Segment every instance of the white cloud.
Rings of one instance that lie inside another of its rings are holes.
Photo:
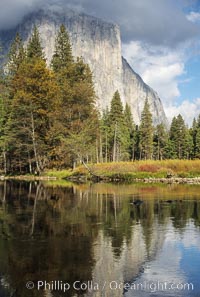
[[[200,13],[196,12],[189,12],[191,13],[186,16],[188,20],[194,23],[200,21]]]
[[[140,41],[133,41],[128,44],[123,44],[123,54],[135,71],[139,73],[145,82],[153,88],[158,94],[162,100],[167,117],[171,122],[171,119],[179,114],[183,116],[187,124],[191,125],[193,118],[198,116],[200,113],[200,98],[193,99],[187,98],[178,104],[183,94],[180,94],[179,85],[184,83],[189,83],[193,78],[186,76],[186,78],[182,79],[182,75],[187,74],[185,70],[185,64],[188,58],[188,54],[186,54],[189,48],[192,48],[191,44],[186,43],[180,48],[174,49],[158,46],[153,46]]]
[[[200,241],[199,232],[197,228],[195,227],[193,222],[191,220],[190,222],[187,226],[187,228],[184,233],[182,237],[182,240],[184,247],[188,249],[194,247],[200,250]]]
[[[200,98],[197,98],[191,101],[187,100],[182,101],[180,105],[176,105],[172,103],[168,105],[164,105],[165,111],[170,121],[171,121],[173,117],[179,115],[177,114],[181,114],[185,120],[190,126],[195,116],[196,119],[200,113]]]
[[[168,104],[172,102],[174,98],[179,96],[180,92],[178,87],[179,81],[179,77],[185,73],[184,66],[184,52],[181,50],[169,50],[168,48],[156,46],[151,46],[138,41],[136,42],[131,42],[123,46],[123,53],[126,58],[129,62],[135,71],[138,72],[146,83],[156,90],[164,103],[164,104]]]

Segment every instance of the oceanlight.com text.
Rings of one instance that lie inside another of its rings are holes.
[[[30,290],[34,289],[38,290],[42,290],[47,291],[45,290],[55,291],[66,292],[70,290],[81,291],[102,291],[107,290],[113,291],[117,290],[124,291],[131,291],[129,290],[138,291],[154,292],[171,291],[193,291],[195,286],[191,283],[184,283],[162,282],[158,281],[150,282],[152,281],[146,282],[120,282],[115,280],[111,281],[98,282],[90,281],[82,282],[78,280],[71,283],[57,280],[55,281],[50,281],[40,280],[36,282],[28,281],[26,284],[26,288]]]

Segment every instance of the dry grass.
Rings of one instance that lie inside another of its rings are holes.
[[[121,179],[122,180],[130,180],[134,178],[146,178],[150,177],[161,178],[166,177],[169,173],[177,177],[200,177],[200,160],[166,160],[160,161],[148,160],[146,161],[123,162],[119,162],[92,164],[88,164],[89,167],[95,175]],[[73,172],[72,170],[54,171],[54,170],[46,172],[46,175],[52,176],[56,176],[58,179],[67,178],[70,176],[90,175],[84,166],[78,166]]]
[[[123,162],[96,164],[90,166],[91,170],[97,175],[103,175],[107,176],[115,174],[120,175],[136,177],[165,177],[169,173],[176,176],[185,177],[193,177],[200,176],[200,160],[166,160],[160,161],[149,160],[145,161]],[[82,166],[78,168],[77,167],[76,172],[80,171],[87,173],[87,172]]]

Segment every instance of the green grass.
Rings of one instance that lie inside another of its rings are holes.
[[[58,179],[65,179],[73,174],[73,171],[70,169],[66,170],[59,170],[61,171],[55,170],[50,170],[43,173],[44,176],[55,177]]]

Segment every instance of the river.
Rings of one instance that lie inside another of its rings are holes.
[[[196,297],[200,295],[200,185],[122,184],[75,184],[64,182],[27,182],[5,181],[0,183],[0,297],[39,297],[88,296],[101,297],[149,297],[180,297]]]

